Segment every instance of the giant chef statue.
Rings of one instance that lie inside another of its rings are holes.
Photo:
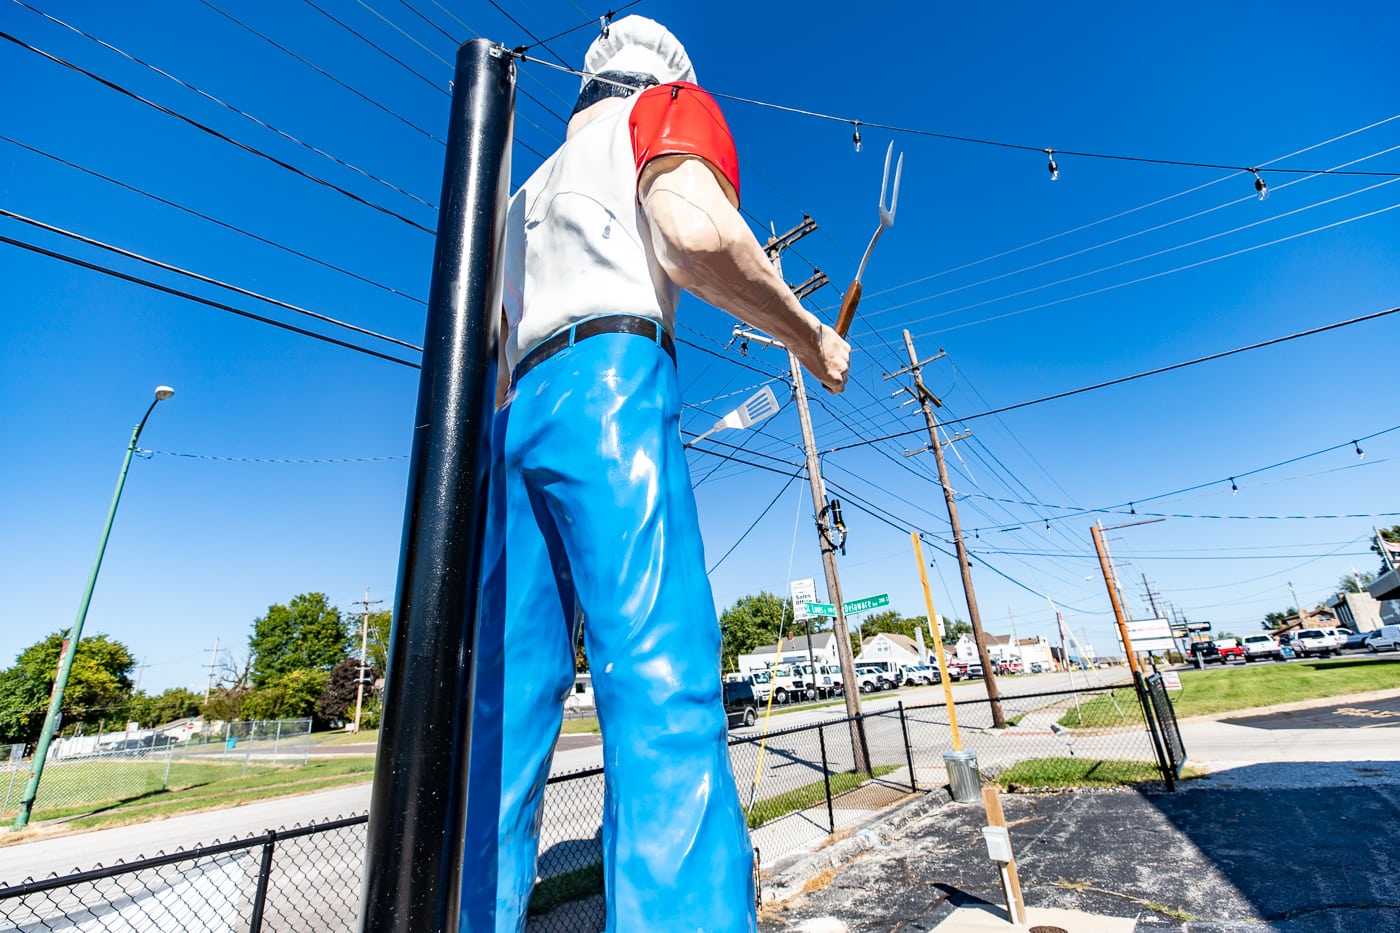
[[[834,393],[845,387],[849,349],[844,340],[802,308],[771,266],[739,214],[738,160],[728,127],[715,101],[697,86],[689,58],[677,38],[651,19],[632,16],[618,21],[588,49],[582,88],[562,145],[519,189],[509,205],[500,400],[493,428],[489,528],[485,544],[462,904],[462,930],[521,931],[536,876],[541,804],[565,697],[572,685],[578,626],[582,623],[602,731],[606,788],[602,835],[609,931],[715,933],[755,930],[752,851],[728,760],[721,694],[718,629],[679,426],[680,401],[672,335],[680,288],[781,339],[809,371]]]

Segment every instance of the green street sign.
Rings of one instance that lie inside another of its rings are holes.
[[[849,614],[861,612],[889,605],[888,593],[847,602],[843,604],[844,613]]]
[[[827,616],[834,617],[836,613],[835,605],[828,603],[808,602],[804,604],[806,613],[810,616]]]

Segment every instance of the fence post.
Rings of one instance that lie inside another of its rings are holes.
[[[303,766],[307,765],[309,758],[309,751],[311,743],[311,736],[313,723],[313,719],[306,719],[306,725],[305,740],[303,746],[304,753],[303,758]]]
[[[273,757],[275,763],[280,743],[280,735],[282,727],[282,720],[277,720],[277,728],[274,741],[274,746]]]
[[[822,766],[829,823],[829,832],[834,833],[834,812],[827,752],[824,736],[824,727],[819,724],[818,729],[819,742],[822,762]]]
[[[917,792],[917,787],[912,756],[912,749],[903,701],[899,700],[898,707],[909,774],[911,792]]]
[[[168,790],[169,780],[173,759],[173,755],[176,742],[172,739],[167,747],[167,761],[162,783],[162,790]]]
[[[1159,732],[1155,704],[1149,694],[1141,671],[1133,671],[1135,689],[1146,720],[1152,744],[1168,791],[1174,793],[1174,775]]]
[[[226,722],[225,727],[225,736],[223,742],[223,749],[220,758],[221,763],[226,760],[226,758],[228,747],[228,740],[231,734],[231,722]]]
[[[257,729],[258,721],[251,721],[246,739],[245,758],[241,776],[246,776],[250,761],[252,748]]]
[[[249,929],[249,933],[260,933],[262,924],[276,838],[276,830],[269,830],[262,849],[259,872],[252,907]]]

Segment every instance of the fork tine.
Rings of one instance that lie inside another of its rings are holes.
[[[903,154],[901,152],[896,167],[894,186],[888,211],[891,224],[893,223],[895,213],[900,189],[900,184],[902,173]]]

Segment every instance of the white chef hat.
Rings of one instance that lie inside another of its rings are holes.
[[[600,35],[590,46],[585,56],[584,69],[589,75],[610,71],[650,74],[663,84],[678,80],[695,83],[695,74],[688,55],[679,40],[661,24],[640,15],[630,15],[610,24],[606,35]],[[583,84],[587,84],[589,77],[584,75]]]

